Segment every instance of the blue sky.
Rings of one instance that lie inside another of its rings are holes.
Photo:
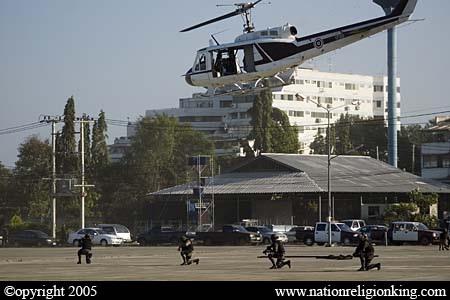
[[[74,95],[77,114],[86,113],[95,117],[103,108],[108,119],[134,120],[150,109],[177,107],[179,98],[188,97],[197,90],[187,85],[181,75],[191,67],[197,49],[207,46],[210,34],[226,30],[215,37],[222,43],[228,42],[241,32],[243,26],[239,16],[186,33],[179,33],[181,29],[231,11],[233,7],[215,7],[219,2],[203,0],[180,1],[142,0],[123,1],[113,0],[35,0],[0,0],[0,129],[36,122],[41,114],[61,115],[67,98]],[[398,29],[398,73],[402,81],[402,116],[450,110],[450,103],[447,93],[450,45],[449,30],[450,0],[419,0],[413,19],[426,19]],[[279,26],[288,22],[296,26],[300,36],[383,15],[383,11],[370,0],[271,0],[271,5],[258,5],[253,11],[253,20],[257,29]],[[328,71],[374,75],[386,74],[386,33],[376,36],[318,58],[304,65]],[[30,134],[37,134],[42,138],[50,138],[50,127],[0,136],[0,161],[7,166],[13,166],[17,155],[17,148]],[[125,128],[109,126],[110,143],[116,137],[127,134]],[[407,119],[406,123],[426,121],[432,117],[417,119]]]

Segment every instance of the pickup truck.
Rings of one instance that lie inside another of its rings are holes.
[[[329,242],[328,233],[328,222],[316,222],[315,226],[313,231],[307,230],[302,232],[298,232],[297,240],[301,241],[302,240],[307,246],[311,246],[315,243],[321,246]],[[331,227],[332,242],[346,245],[357,244],[358,242],[358,234],[353,231],[344,223],[332,222]]]
[[[190,237],[186,231],[178,231],[170,227],[163,227],[157,226],[159,227],[154,227],[148,231],[143,233],[139,234],[137,238],[137,242],[142,246],[148,245],[169,244],[176,244],[180,243],[180,238],[185,235]]]
[[[418,244],[427,245],[434,243],[438,243],[439,239],[440,231],[429,230],[427,226],[419,222],[415,222],[397,221],[392,223],[389,229],[388,234],[388,240],[393,244],[414,243]]]
[[[254,243],[260,243],[262,240],[261,234],[247,231],[243,226],[237,225],[225,225],[222,227],[222,231],[210,232],[196,232],[194,237],[195,241],[199,242],[203,242],[204,245],[246,245]]]

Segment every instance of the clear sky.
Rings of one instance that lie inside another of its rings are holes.
[[[149,109],[177,107],[179,98],[188,97],[197,90],[187,85],[182,76],[192,65],[197,49],[207,46],[210,34],[225,31],[216,36],[220,43],[229,42],[242,32],[242,22],[239,16],[186,33],[179,33],[181,29],[231,11],[234,7],[215,7],[220,4],[233,2],[199,0],[181,1],[141,0],[122,1],[116,0],[0,0],[0,130],[36,122],[41,114],[61,115],[68,97],[74,95],[77,115],[84,113],[95,117],[102,108],[108,119],[135,120]],[[413,19],[425,18],[425,21],[400,26],[398,30],[398,71],[402,84],[402,116],[450,110],[448,73],[450,69],[450,0],[419,0]],[[289,22],[297,27],[300,36],[384,15],[382,9],[370,0],[271,0],[271,5],[258,5],[253,11],[253,20],[257,29],[279,26]],[[386,74],[386,32],[318,58],[304,65],[322,70],[370,75]],[[37,134],[42,138],[50,138],[50,126],[11,134],[0,134],[0,161],[7,166],[14,166],[18,147],[28,135]],[[110,143],[115,137],[126,135],[126,127],[109,126]],[[406,119],[403,123],[422,122],[433,117]]]

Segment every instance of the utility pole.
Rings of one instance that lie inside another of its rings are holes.
[[[56,123],[62,122],[62,116],[54,116],[44,115],[42,120],[39,121],[53,124],[52,125],[52,177],[51,175],[52,187],[51,191],[52,199],[52,237],[56,239],[56,180],[57,182],[56,173],[56,134],[57,136],[56,129]]]
[[[414,174],[415,164],[415,144],[412,144],[412,160],[411,173]]]
[[[81,228],[85,228],[85,198],[86,196],[85,187],[94,187],[94,185],[86,185],[85,182],[85,159],[84,138],[85,140],[84,133],[84,125],[95,121],[91,118],[90,118],[84,114],[81,118],[77,118],[77,122],[81,123],[80,124],[80,135],[81,151],[80,156],[81,154],[81,184],[79,185],[73,185],[76,187],[81,187]]]

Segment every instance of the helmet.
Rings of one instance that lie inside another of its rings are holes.
[[[181,236],[181,238],[180,238],[182,242],[185,242],[189,239],[185,236]]]
[[[271,240],[274,241],[275,241],[279,238],[278,237],[276,234],[272,234],[271,236]]]

